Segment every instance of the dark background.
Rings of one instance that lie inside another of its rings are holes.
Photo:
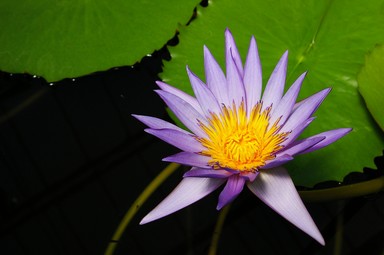
[[[163,59],[169,59],[169,53],[165,47],[131,67],[123,67],[82,77],[74,80],[70,79],[51,84],[45,82],[42,78],[21,74],[0,73],[0,254],[24,255],[35,254],[103,254],[116,228],[126,211],[145,187],[167,164],[161,161],[162,158],[176,152],[174,148],[145,133],[143,125],[131,117],[132,113],[147,115],[168,119],[164,105],[153,91]],[[230,210],[220,241],[218,254],[384,254],[384,198],[383,193],[347,200],[305,204],[326,239],[327,245],[322,247],[264,205],[245,189]],[[218,191],[193,205],[161,220],[142,226],[137,225],[140,219],[168,194],[180,180],[184,170],[178,170],[153,195],[141,209],[126,230],[117,247],[115,254],[206,254],[218,214],[216,207]],[[377,158],[380,170],[366,170],[365,174],[352,174],[346,178],[345,183],[356,182],[382,175],[382,158]],[[336,182],[326,182],[317,187],[335,186]]]

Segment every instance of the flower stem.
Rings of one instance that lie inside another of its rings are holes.
[[[105,255],[111,255],[113,254],[122,235],[128,225],[133,217],[145,202],[156,190],[175,170],[179,168],[180,165],[175,163],[171,163],[164,169],[160,173],[143,191],[130,207],[119,224],[118,227],[112,237],[105,252]]]
[[[338,206],[340,210],[342,212],[338,214],[336,224],[335,235],[334,239],[335,239],[333,251],[333,255],[338,255],[342,254],[343,239],[344,229],[344,225],[343,227],[344,221],[344,211],[341,210],[341,209],[345,207],[345,202],[346,201],[342,200],[338,202]]]
[[[208,255],[216,255],[217,249],[218,244],[222,230],[224,223],[225,220],[230,208],[231,204],[229,204],[223,208],[219,214],[218,220],[217,220],[216,224],[212,237],[211,243],[209,248]]]

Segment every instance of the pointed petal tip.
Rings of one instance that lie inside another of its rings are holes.
[[[154,82],[156,83],[156,85],[161,89],[159,90],[169,91],[174,87],[168,84],[163,81],[158,80]]]
[[[249,48],[253,48],[256,49],[257,53],[258,56],[258,48],[257,41],[255,37],[255,36],[252,35],[250,42],[250,44]]]
[[[328,95],[332,90],[332,87],[327,88],[323,89],[320,93],[324,94],[324,97]]]
[[[257,43],[255,37],[252,35],[249,46],[249,50],[252,49],[256,49],[257,51]]]
[[[333,130],[332,130],[321,133],[311,137],[326,137],[323,140],[311,147],[299,153],[299,154],[303,154],[318,150],[331,144],[335,142],[346,135],[353,130],[351,129],[353,128],[341,128]],[[311,138],[307,138],[307,139],[311,139]]]
[[[287,49],[282,56],[280,61],[281,61],[285,64],[283,65],[287,65],[289,52]]]
[[[150,126],[150,123],[146,121],[149,119],[153,119],[152,118],[154,119],[155,117],[148,116],[136,114],[131,114],[132,118],[133,117],[144,124],[148,126]]]
[[[205,44],[203,47],[204,62],[205,60],[204,64],[207,60],[208,58],[209,60],[212,56],[212,55],[209,49]]]
[[[191,81],[191,77],[196,79],[200,79],[195,73],[191,71],[190,67],[187,65],[186,64],[186,68],[187,74]]]
[[[153,210],[151,211],[145,215],[139,223],[139,225],[144,225],[151,222],[155,221],[164,217],[164,216],[160,216],[160,217],[155,213],[153,213]],[[168,215],[164,215],[166,216]]]
[[[218,211],[221,210],[224,206],[225,205],[219,204],[216,206],[216,210]]]
[[[146,216],[140,221],[139,225],[143,225],[148,223],[152,221],[147,219],[148,217],[147,216],[149,215]]]
[[[299,77],[299,78],[304,77],[301,79],[303,79],[307,76],[308,72],[309,71],[304,71]]]
[[[131,114],[131,116],[135,118],[140,121],[142,120],[140,119],[147,118],[156,118],[154,117],[149,116],[138,114]]]
[[[299,89],[301,89],[302,84],[307,75],[308,71],[303,72],[299,77],[298,77],[296,81],[297,81],[301,84],[299,84]]]
[[[163,82],[158,80],[154,82],[156,83],[159,87],[160,87]]]
[[[337,135],[338,133],[338,137],[337,140],[342,137],[346,135],[352,131],[353,131],[353,128],[338,128],[340,129],[335,129],[334,131]]]
[[[162,218],[166,216],[168,216],[168,214],[163,215],[157,211],[153,210],[149,212],[139,223],[139,225],[143,225],[157,220]],[[173,212],[169,213],[170,214]]]
[[[299,227],[299,229],[300,229],[307,234],[321,245],[324,246],[325,246],[325,241],[322,235],[317,226],[316,226],[314,222],[312,226],[310,224],[306,226]],[[297,227],[298,227],[295,223],[294,225]]]
[[[216,210],[220,211],[218,210],[220,210],[231,203],[231,202],[235,200],[235,198],[240,194],[238,194],[233,197],[227,200],[224,200],[224,198],[221,198],[221,200],[219,196],[219,200],[219,201],[216,207]]]
[[[153,90],[155,91],[153,92],[157,93],[160,98],[165,102],[166,102],[166,94],[169,93],[165,91],[160,89]]]
[[[317,241],[323,246],[325,246],[325,241],[323,237],[322,236],[321,234],[320,237],[317,239],[315,240]]]
[[[316,226],[314,227],[303,228],[300,230],[302,230],[312,238],[320,244],[320,245],[325,246],[325,241],[322,235]]]
[[[180,164],[189,166],[202,168],[206,169],[210,169],[211,168],[208,164],[209,157],[201,155],[197,153],[183,151],[164,158],[161,161],[178,163]]]
[[[146,124],[145,123],[143,119],[147,117],[147,116],[135,114],[131,114],[132,118],[133,117],[142,123]]]
[[[326,88],[315,94],[310,97],[311,99],[311,97],[316,98],[319,100],[316,104],[317,105],[314,110],[312,114],[313,114],[322,103],[329,94],[331,92],[332,88],[330,87],[328,88]],[[304,98],[303,102],[305,100]]]
[[[228,43],[232,44],[230,43],[235,41],[234,40],[233,35],[230,29],[228,28],[226,28],[225,33],[225,37],[227,45]]]
[[[173,160],[172,156],[167,156],[167,157],[160,159],[164,162],[174,162],[171,160]]]

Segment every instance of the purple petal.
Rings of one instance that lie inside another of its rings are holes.
[[[262,169],[268,169],[276,167],[286,163],[292,160],[293,158],[292,156],[287,154],[282,154],[284,155],[278,156],[274,159],[266,162],[266,163],[267,164],[260,168]]]
[[[280,125],[284,124],[287,119],[291,113],[294,106],[303,81],[306,75],[306,72],[299,77],[289,89],[283,97],[280,102],[273,111],[271,118],[270,123],[274,123],[277,119],[281,117],[280,121],[279,122]]]
[[[245,179],[236,174],[229,177],[227,182],[223,190],[220,194],[219,197],[219,201],[217,206],[217,210],[219,210],[234,200],[240,193],[243,189],[245,181]]]
[[[162,90],[174,95],[180,98],[189,104],[197,111],[201,114],[203,114],[203,112],[200,105],[197,100],[197,99],[186,93],[185,92],[178,89],[165,83],[160,81],[156,81],[156,83]]]
[[[233,174],[225,170],[204,169],[199,168],[193,168],[187,172],[182,176],[185,177],[198,177],[217,178],[227,178]]]
[[[158,90],[156,91],[182,123],[195,134],[201,137],[206,137],[205,132],[201,129],[199,125],[199,121],[206,124],[205,118],[193,107],[185,101],[175,95],[165,91]]]
[[[158,205],[148,214],[143,218],[140,224],[145,224],[163,217],[175,212],[201,199],[209,194],[218,188],[222,184],[226,181],[223,179],[199,178],[184,178],[174,190]]]
[[[320,137],[308,138],[293,142],[291,145],[283,149],[277,153],[277,156],[283,155],[285,154],[293,156],[298,154],[308,149],[325,139],[325,137],[323,136],[318,136]]]
[[[238,70],[235,63],[233,58],[229,55],[229,61],[227,58],[227,77],[228,95],[229,101],[230,99],[229,105],[231,108],[233,101],[237,107],[240,106],[240,105],[243,100],[245,104],[245,92],[243,83],[241,75]]]
[[[284,90],[286,76],[286,72],[288,59],[288,51],[286,51],[281,58],[275,68],[269,79],[264,92],[263,95],[262,102],[263,100],[263,109],[267,108],[273,104],[273,106],[277,106],[282,97]]]
[[[234,61],[236,67],[237,67],[241,77],[243,77],[243,67],[241,58],[237,48],[233,37],[231,31],[227,28],[225,32],[225,36],[226,54],[226,69],[228,73],[229,65],[234,65],[230,62]]]
[[[281,145],[286,147],[286,146],[290,145],[290,143],[296,140],[299,136],[305,129],[315,118],[316,117],[310,117],[309,119],[305,120],[305,122],[299,125],[294,129],[291,131],[287,138]]]
[[[325,243],[323,238],[317,227],[303,204],[287,171],[281,167],[262,171],[253,183],[249,182],[247,183],[248,187],[255,195],[276,212],[323,245]]]
[[[302,123],[312,115],[328,94],[330,91],[329,87],[307,98],[304,103],[303,103],[293,112],[284,125],[281,130],[281,132],[288,132],[294,129],[300,124]]]
[[[209,89],[206,84],[203,83],[195,74],[191,72],[188,66],[187,67],[187,72],[193,89],[197,99],[207,118],[211,118],[211,113],[215,113],[218,114],[222,111],[214,95]]]
[[[207,85],[212,92],[215,96],[218,101],[219,104],[223,104],[228,105],[229,100],[228,99],[227,89],[226,78],[221,68],[212,55],[207,47],[204,46],[204,62],[206,81]]]
[[[184,151],[191,152],[200,152],[202,151],[206,148],[202,146],[200,142],[197,141],[193,135],[171,129],[145,129],[146,132],[153,135],[170,144]]]
[[[259,173],[259,171],[255,171],[257,172],[240,172],[239,175],[247,181],[253,182],[258,175]]]
[[[299,154],[303,154],[311,152],[322,148],[336,141],[345,135],[352,131],[352,129],[350,128],[339,128],[341,129],[337,129],[328,131],[312,136],[306,139],[321,137],[325,137],[326,138],[313,146],[299,153]]]
[[[210,169],[211,167],[207,164],[210,159],[210,157],[205,156],[198,154],[190,152],[181,152],[170,156],[169,156],[163,159],[163,161],[178,163],[190,166],[193,166],[202,168],[206,168]]]
[[[134,117],[149,127],[153,129],[171,129],[186,133],[186,134],[190,134],[190,133],[180,128],[173,124],[158,118],[147,116],[132,114],[133,118]]]
[[[261,95],[262,83],[262,71],[258,51],[256,41],[254,37],[252,36],[245,65],[244,74],[244,81],[243,79],[246,94],[247,112],[250,113],[253,108],[260,99]]]

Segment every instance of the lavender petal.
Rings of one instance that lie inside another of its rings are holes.
[[[241,58],[236,45],[233,37],[231,31],[227,28],[225,32],[225,36],[226,56],[226,69],[228,73],[229,65],[232,65],[232,57],[234,62],[236,67],[237,67],[241,77],[243,77],[243,67]]]
[[[230,105],[231,107],[233,102],[238,107],[239,107],[243,100],[245,104],[245,92],[243,83],[241,75],[238,70],[236,66],[234,58],[230,55],[229,58],[231,59],[227,59],[227,76],[228,96]]]
[[[206,135],[199,125],[199,121],[206,124],[206,119],[193,107],[185,101],[175,95],[165,91],[160,90],[156,90],[156,91],[182,123],[195,134],[201,137],[205,137]]]
[[[302,123],[312,115],[316,110],[328,94],[330,92],[329,88],[321,91],[307,98],[304,103],[303,103],[298,107],[294,110],[294,111],[289,117],[285,124],[283,126],[281,130],[283,132],[289,132],[294,129],[300,124]]]
[[[186,134],[192,134],[187,131],[184,130],[173,124],[158,118],[153,117],[149,116],[140,115],[132,114],[133,118],[134,117],[152,129],[169,129],[176,130],[182,132],[183,132]]]
[[[246,180],[238,175],[233,175],[228,178],[228,179],[227,183],[222,191],[219,196],[219,201],[217,206],[217,210],[219,210],[234,200],[240,193],[243,189],[245,181]]]
[[[250,190],[260,199],[272,209],[303,231],[323,245],[325,244],[323,237],[309,214],[296,190],[294,185],[287,171],[281,167],[280,167],[263,171],[259,175],[254,182],[248,182],[247,185]]]
[[[195,97],[193,97],[185,92],[178,89],[165,83],[160,81],[156,81],[156,83],[162,90],[174,95],[180,98],[189,104],[197,111],[201,114],[203,115],[203,112],[200,105]]]
[[[263,110],[264,109],[272,105],[276,107],[279,103],[282,97],[284,90],[286,76],[286,72],[288,59],[288,51],[286,51],[281,58],[275,68],[269,79],[262,97],[263,106]]]
[[[215,96],[217,100],[220,105],[223,104],[228,105],[229,101],[228,98],[227,89],[226,78],[221,68],[215,59],[212,55],[208,48],[204,46],[204,62],[206,81],[207,85],[212,92]]]
[[[307,139],[315,138],[320,137],[324,137],[326,138],[313,146],[299,153],[299,154],[303,154],[311,152],[322,148],[336,141],[345,135],[352,131],[352,129],[350,128],[339,128],[341,129],[337,129],[324,132],[308,138]]]
[[[218,170],[210,169],[198,168],[194,167],[183,175],[183,177],[197,177],[216,178],[227,178],[233,174],[225,170]]]
[[[300,76],[288,90],[281,100],[279,104],[274,109],[271,116],[270,122],[273,123],[279,118],[281,118],[279,122],[280,125],[284,124],[287,119],[291,113],[294,106],[303,81],[306,75],[306,72]]]
[[[259,57],[256,41],[254,37],[252,36],[245,65],[244,72],[244,78],[243,80],[245,89],[247,106],[247,110],[248,114],[250,113],[253,108],[259,101],[261,96],[262,84],[262,70]]]
[[[140,224],[145,224],[163,217],[175,212],[201,199],[209,194],[215,190],[226,181],[223,179],[201,178],[184,178],[174,190],[158,205],[149,213],[143,218]]]
[[[285,141],[283,141],[281,145],[285,147],[288,146],[299,137],[299,136],[305,129],[315,118],[316,117],[310,117],[310,118],[304,121],[305,122],[297,126],[297,127],[290,132]]]
[[[209,89],[206,84],[203,83],[194,73],[190,71],[189,67],[187,65],[187,71],[193,90],[200,105],[203,110],[205,115],[207,118],[211,117],[211,113],[219,114],[221,111],[221,109],[214,95]]]
[[[208,164],[209,159],[210,161],[210,157],[205,156],[198,154],[190,152],[179,152],[179,153],[169,156],[163,159],[163,161],[170,162],[178,163],[180,164],[202,168],[211,169],[211,168]]]
[[[298,154],[308,149],[325,139],[325,137],[323,136],[317,136],[319,137],[308,138],[301,140],[296,141],[292,143],[288,146],[277,153],[277,157],[278,157],[285,154],[293,156]]]
[[[145,129],[146,132],[153,135],[170,144],[184,151],[189,152],[200,152],[205,149],[204,148],[201,144],[201,143],[197,141],[193,135],[171,129]]]
[[[266,162],[266,163],[267,164],[260,168],[262,169],[268,169],[276,167],[284,164],[292,160],[293,160],[293,158],[292,156],[287,154],[282,154],[284,155],[278,156],[274,159]]]

